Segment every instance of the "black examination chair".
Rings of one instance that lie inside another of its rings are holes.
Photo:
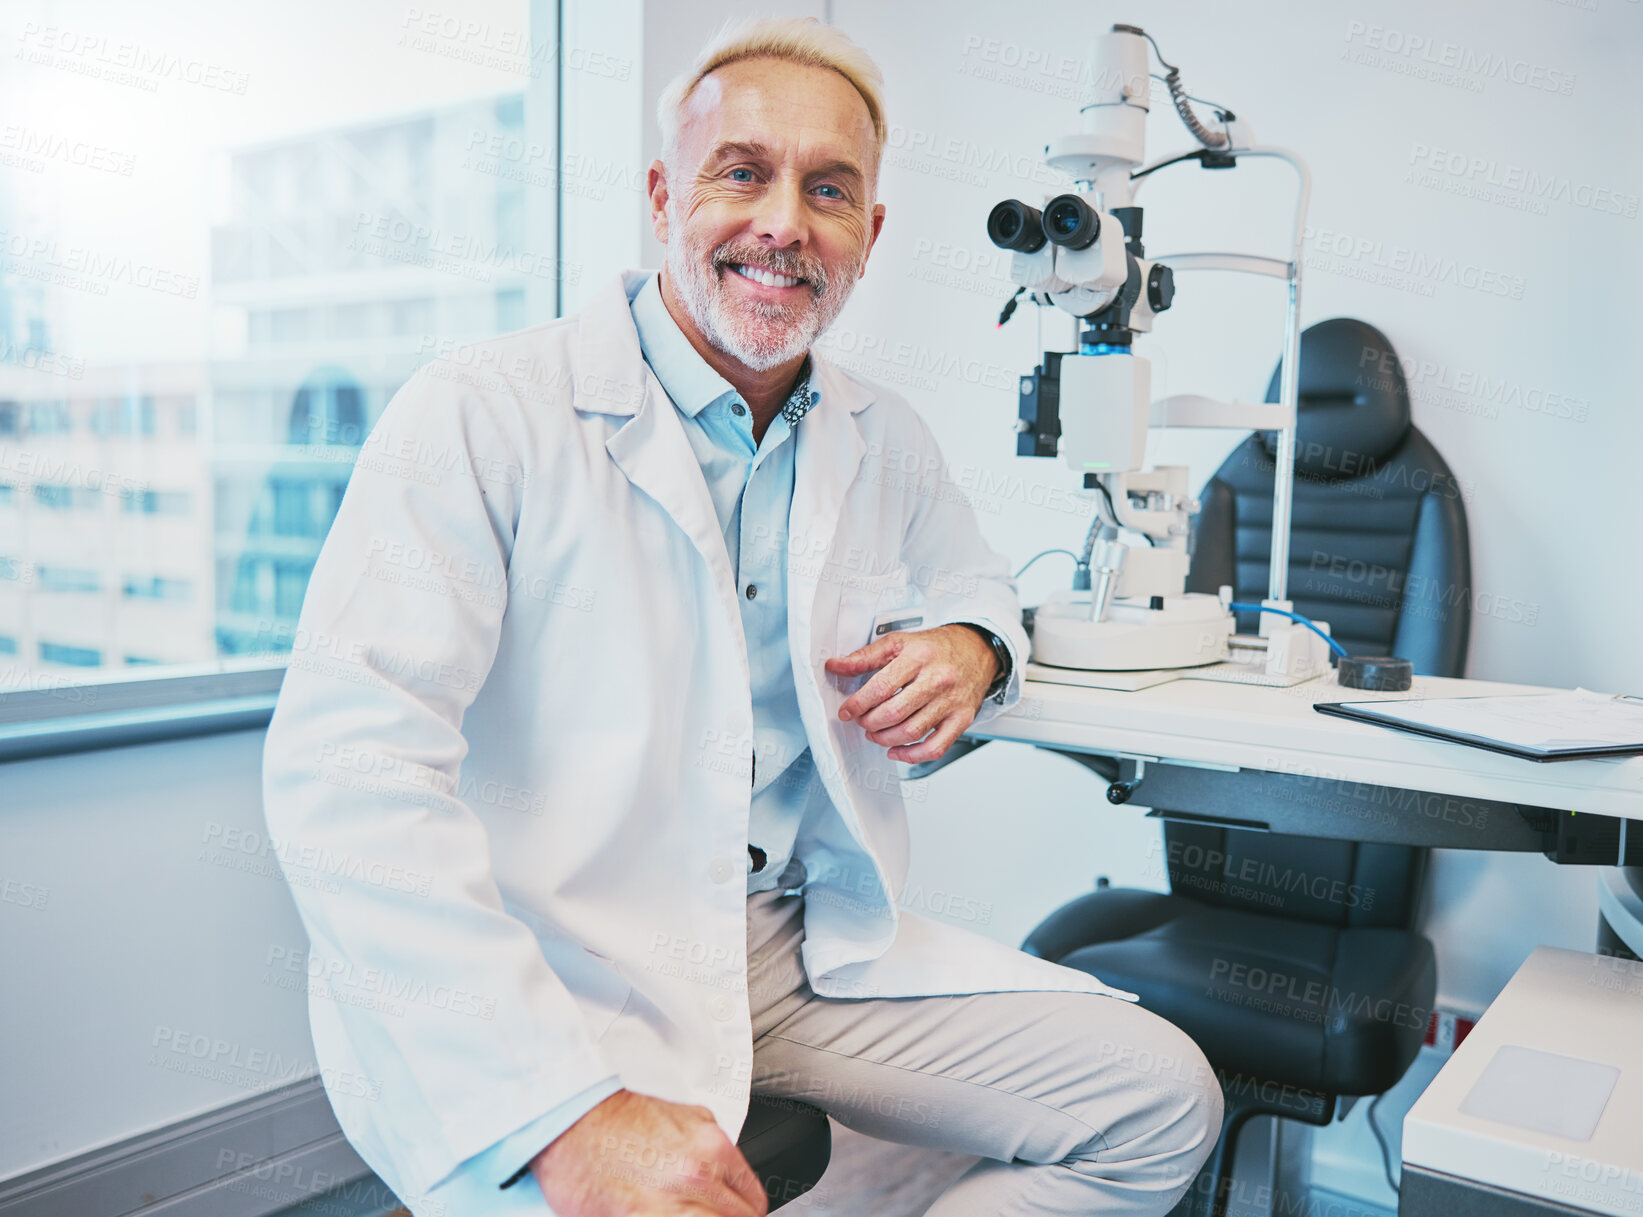
[[[1263,1113],[1327,1125],[1343,1096],[1379,1095],[1402,1077],[1423,1041],[1437,986],[1432,944],[1412,929],[1427,860],[1424,848],[1295,837],[1217,825],[1215,806],[1162,808],[1169,894],[1103,887],[1060,908],[1030,933],[1023,948],[1139,994],[1143,1005],[1191,1034],[1217,1071],[1226,1100],[1226,1119],[1215,1152],[1177,1212],[1226,1212],[1236,1140],[1247,1119]],[[1420,675],[1461,676],[1469,633],[1469,554],[1463,501],[1447,465],[1411,420],[1406,381],[1386,336],[1361,321],[1342,318],[1315,324],[1303,334],[1289,591],[1296,612],[1326,621],[1351,653],[1408,657]],[[1257,433],[1233,451],[1204,489],[1188,589],[1211,593],[1229,583],[1242,603],[1267,596],[1276,436]],[[1256,632],[1255,614],[1241,614],[1239,632]],[[1277,400],[1276,371],[1266,396]]]

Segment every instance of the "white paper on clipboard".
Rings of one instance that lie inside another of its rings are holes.
[[[1643,744],[1643,700],[1578,689],[1541,694],[1380,701],[1354,704],[1401,723],[1474,736],[1523,748],[1551,751]]]

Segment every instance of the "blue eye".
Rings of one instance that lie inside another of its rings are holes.
[[[834,192],[826,197],[841,199],[844,197],[838,187],[833,185],[824,185],[817,188],[819,190]]]
[[[744,167],[731,170],[732,179],[739,182],[751,182],[753,179],[751,170]]]

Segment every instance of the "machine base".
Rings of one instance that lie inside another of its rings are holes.
[[[1122,691],[1137,691],[1178,680],[1182,674],[1179,670],[1104,671],[1084,669],[1061,668],[1030,661],[1025,670],[1026,680],[1080,687]]]
[[[1130,672],[1197,667],[1227,659],[1227,640],[1233,630],[1233,619],[1215,596],[1200,594],[1164,597],[1162,608],[1154,609],[1143,603],[1120,600],[1111,602],[1105,621],[1088,621],[1089,593],[1061,593],[1038,607],[1034,616],[1032,657],[1037,663],[1065,669]]]

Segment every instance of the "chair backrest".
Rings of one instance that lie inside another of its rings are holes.
[[[1471,611],[1469,546],[1462,490],[1446,463],[1411,421],[1407,382],[1391,343],[1375,326],[1339,317],[1310,326],[1302,336],[1288,592],[1296,612],[1329,622],[1333,634],[1351,653],[1404,656],[1420,674],[1458,676],[1464,671]],[[1406,926],[1411,922],[1428,854],[1420,848],[1301,838],[1169,821],[1165,830],[1172,890],[1207,903],[1344,926]],[[1256,433],[1235,449],[1204,488],[1187,590],[1213,593],[1227,583],[1243,603],[1265,599],[1268,588],[1276,433]],[[1256,613],[1239,614],[1239,631],[1256,632]],[[1280,369],[1272,377],[1266,400],[1277,401]]]
[[[1422,674],[1457,676],[1464,670],[1471,611],[1469,547],[1461,487],[1445,462],[1411,420],[1406,380],[1386,336],[1364,322],[1339,317],[1313,326],[1303,333],[1288,588],[1297,612],[1329,621],[1333,634],[1353,653],[1402,655]],[[1227,583],[1245,603],[1267,596],[1276,433],[1256,433],[1234,450],[1203,490],[1187,590],[1213,593]],[[1239,631],[1254,633],[1255,613],[1239,616]],[[1276,401],[1279,373],[1275,372],[1266,397]]]

